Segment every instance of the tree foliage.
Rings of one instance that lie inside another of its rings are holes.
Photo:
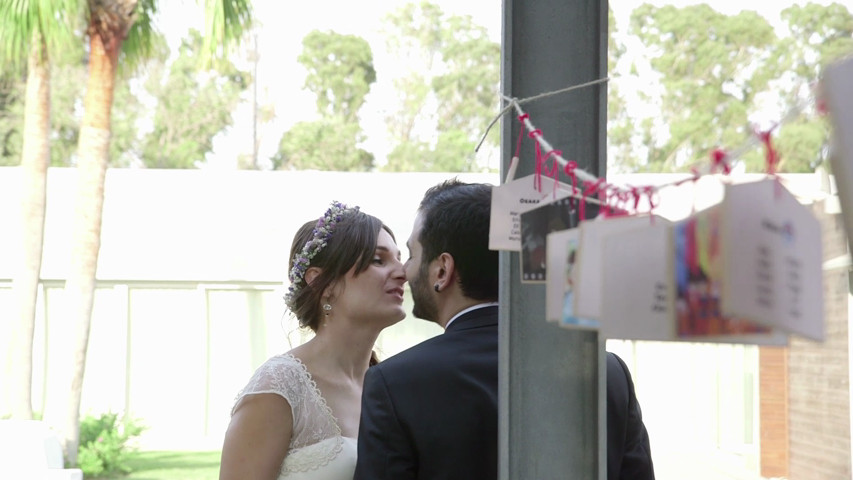
[[[363,38],[353,35],[344,35],[333,32],[322,32],[314,30],[303,39],[303,51],[297,59],[308,71],[304,87],[315,94],[318,111],[325,117],[339,117],[348,122],[357,121],[357,112],[363,104],[372,84],[376,81],[376,73],[374,69],[372,51],[368,43]]]
[[[359,123],[358,112],[363,104],[372,84],[376,81],[376,73],[373,66],[373,55],[369,44],[360,37],[329,32],[312,31],[303,39],[303,50],[297,60],[308,70],[305,87],[315,95],[320,119],[313,121],[304,121],[296,124],[281,137],[278,151],[271,160],[275,169],[307,169],[349,171],[367,171],[373,169],[374,155],[360,147],[366,138]]]
[[[333,116],[314,121],[304,121],[296,124],[282,136],[279,147],[279,151],[272,159],[274,169],[350,171],[368,171],[373,168],[374,155],[357,146],[365,140],[360,124],[347,121],[343,118]]]
[[[479,171],[474,152],[479,137],[498,110],[499,105],[497,93],[500,76],[500,46],[489,39],[485,28],[474,23],[471,17],[445,14],[436,3],[425,2],[405,4],[385,19],[385,34],[388,47],[401,64],[408,67],[408,73],[394,80],[394,87],[398,94],[398,103],[385,118],[393,146],[385,169],[391,171]],[[489,146],[497,145],[497,129],[486,138]]]
[[[193,168],[204,162],[206,154],[212,151],[212,138],[232,124],[232,114],[240,100],[240,96],[251,80],[249,74],[236,68],[230,60],[222,59],[210,62],[207,69],[200,70],[198,62],[204,40],[198,31],[192,30],[188,38],[182,41],[177,59],[167,68],[162,58],[152,70],[146,83],[146,90],[156,101],[153,122],[153,129],[141,142],[141,161],[145,166],[153,168]]]
[[[650,65],[662,75],[663,92],[660,103],[659,120],[665,124],[668,136],[648,146],[648,156],[644,164],[649,171],[672,171],[707,159],[708,153],[715,147],[740,143],[749,133],[748,107],[767,84],[753,74],[769,57],[768,52],[777,37],[766,19],[751,10],[729,16],[722,14],[703,4],[679,8],[672,6],[656,7],[645,3],[631,13],[631,30],[651,52]]]
[[[763,73],[772,83],[776,107],[783,112],[798,108],[802,110],[799,119],[781,126],[778,132],[777,146],[781,156],[780,170],[792,172],[810,172],[828,159],[830,127],[827,119],[821,116],[814,108],[814,100],[816,85],[827,64],[853,52],[853,16],[847,8],[840,4],[821,5],[811,3],[803,5],[794,5],[782,11],[781,16],[790,34],[782,37],[771,53],[773,60]],[[762,165],[761,157],[752,155],[746,159],[755,169]]]
[[[21,160],[22,128],[23,109],[24,81],[18,76],[4,71],[0,76],[0,166],[10,166],[19,164]]]
[[[642,117],[628,110],[619,91],[611,87],[609,102],[609,150],[614,167],[621,170],[668,171],[684,170],[698,162],[707,162],[709,153],[715,148],[739,148],[756,131],[773,128],[773,143],[781,155],[780,171],[809,172],[826,160],[830,125],[814,110],[814,88],[827,63],[853,51],[853,18],[847,8],[839,4],[820,5],[810,4],[788,7],[781,13],[786,29],[777,34],[765,19],[747,10],[736,15],[724,15],[705,5],[683,7],[642,5],[632,12],[629,33],[641,41],[646,54],[631,51],[635,64],[648,59],[652,74],[660,78],[660,92],[639,92],[637,98],[656,109]],[[765,151],[757,147],[740,158],[748,171],[762,171],[766,168]],[[787,120],[780,126],[775,124],[793,109],[803,109],[799,117]],[[627,76],[639,79],[633,66]],[[618,54],[625,52],[617,45]]]

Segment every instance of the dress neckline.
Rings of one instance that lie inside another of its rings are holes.
[[[288,352],[283,355],[293,359],[299,366],[301,371],[307,378],[313,392],[317,398],[322,410],[324,411],[335,428],[336,436],[340,438],[348,438],[352,439],[354,437],[346,437],[342,435],[342,432],[337,420],[313,377],[306,366],[301,359],[289,352]]]

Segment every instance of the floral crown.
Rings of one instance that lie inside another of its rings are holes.
[[[289,309],[294,310],[293,300],[295,296],[300,289],[311,260],[326,246],[338,222],[342,220],[346,214],[353,214],[359,211],[359,207],[348,207],[340,202],[334,201],[324,215],[318,221],[314,229],[312,238],[306,242],[301,251],[294,256],[293,265],[289,273],[290,286],[285,296],[285,302]]]

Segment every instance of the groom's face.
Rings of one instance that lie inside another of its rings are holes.
[[[437,321],[437,307],[431,284],[429,268],[430,262],[424,262],[422,254],[423,250],[419,239],[423,224],[423,218],[420,211],[415,220],[412,232],[407,242],[407,246],[409,250],[409,257],[404,266],[406,277],[410,287],[414,303],[412,312],[415,317],[431,321]]]

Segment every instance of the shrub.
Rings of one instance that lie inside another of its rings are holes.
[[[130,469],[126,463],[129,454],[132,450],[130,440],[140,435],[144,428],[134,420],[128,418],[123,422],[119,421],[117,413],[105,413],[97,417],[87,415],[80,423],[80,440],[78,452],[78,466],[83,472],[85,476],[104,476],[129,473]]]

